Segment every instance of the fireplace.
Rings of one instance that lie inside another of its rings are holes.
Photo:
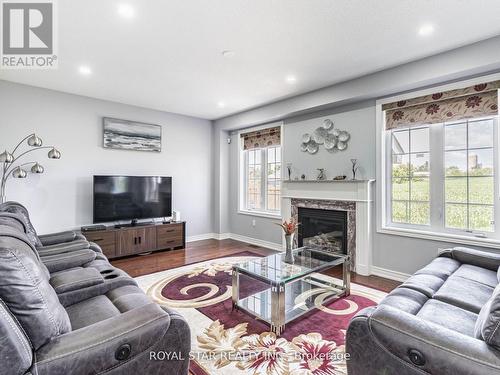
[[[316,208],[298,207],[298,221],[300,224],[298,228],[298,246],[308,246],[321,248],[324,251],[344,254],[348,253],[347,241],[348,235],[348,222],[347,211],[343,210],[320,209]]]

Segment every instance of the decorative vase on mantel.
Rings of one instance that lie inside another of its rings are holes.
[[[285,251],[285,262],[293,264],[294,260],[293,251],[294,237],[297,227],[300,224],[296,222],[294,218],[289,219],[291,220],[286,220],[279,224],[283,230],[285,235],[285,242],[286,246]]]
[[[294,237],[294,233],[290,234],[285,234],[285,243],[286,247],[285,254],[285,262],[288,263],[292,264],[294,263],[293,246]]]

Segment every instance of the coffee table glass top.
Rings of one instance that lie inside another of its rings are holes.
[[[293,250],[294,260],[293,264],[285,262],[285,253],[281,253],[240,263],[233,266],[241,273],[250,275],[257,278],[270,283],[287,283],[296,279],[300,278],[313,272],[317,272],[345,262],[347,255],[335,253],[328,253],[317,249],[306,247]]]

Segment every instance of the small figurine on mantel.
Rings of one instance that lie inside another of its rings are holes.
[[[317,178],[318,181],[322,181],[326,180],[326,176],[325,169],[323,168],[317,168],[317,169],[319,172]]]
[[[288,179],[290,182],[292,179],[292,163],[287,163],[287,165]]]
[[[352,173],[353,175],[352,180],[356,180],[356,173],[359,167],[357,164],[357,159],[351,159],[352,167]]]

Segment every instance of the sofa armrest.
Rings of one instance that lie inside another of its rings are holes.
[[[74,241],[79,239],[86,240],[84,236],[74,231],[64,231],[62,232],[52,233],[38,236],[43,246],[47,246],[62,243]]]
[[[438,256],[442,257],[446,257],[454,259],[462,263],[469,264],[480,267],[489,269],[495,271],[497,271],[500,266],[500,253],[496,253],[492,252],[479,250],[463,247],[456,247],[452,248],[441,250]]]
[[[90,243],[85,240],[75,240],[75,241],[64,243],[60,243],[36,248],[41,257],[42,256],[53,255],[65,253],[83,249],[87,249],[90,248]]]
[[[91,267],[79,268],[60,272],[52,275],[49,281],[52,287],[53,287],[57,294],[65,293],[86,288],[104,283],[104,279],[100,272],[96,269]]]
[[[166,334],[170,325],[170,316],[157,305],[152,303],[130,311],[117,316],[57,337],[39,349],[36,353],[36,364],[39,375],[50,374],[64,374],[81,375],[102,373],[137,360],[149,361],[149,350],[163,350],[157,346]],[[129,345],[131,355],[119,361],[116,354],[124,345]],[[147,367],[145,362],[143,368]]]
[[[380,305],[354,317],[348,330],[357,330],[351,325],[362,324],[367,339],[372,342],[371,349],[367,344],[368,340],[364,343],[365,347],[365,355],[373,359],[378,355],[386,359],[386,363],[393,367],[404,368],[405,373],[412,374],[424,373],[447,375],[460,373],[473,374],[498,374],[500,370],[500,352],[483,341],[454,331],[389,306]],[[411,362],[409,355],[409,350],[416,350],[422,354],[425,363],[418,366]],[[354,345],[347,343],[348,350],[352,349]],[[348,335],[348,340],[354,339]]]
[[[87,249],[80,250],[76,250],[68,253],[68,252],[53,255],[43,256],[40,258],[45,265],[49,271],[51,273],[76,267],[80,267],[85,265],[90,262],[96,259],[96,254],[93,250]]]

